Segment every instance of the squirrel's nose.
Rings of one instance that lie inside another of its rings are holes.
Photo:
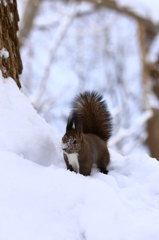
[[[61,150],[66,151],[67,151],[67,148],[64,148]]]

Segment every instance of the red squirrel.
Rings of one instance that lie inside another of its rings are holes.
[[[66,132],[62,139],[62,146],[64,158],[67,168],[68,169],[84,175],[87,176],[91,174],[92,165],[95,163],[101,172],[107,174],[108,172],[106,168],[110,161],[110,156],[109,151],[107,147],[107,142],[111,135],[112,127],[112,123],[111,116],[107,108],[106,102],[103,99],[102,95],[95,91],[91,92],[87,92],[87,91],[78,95],[73,102],[72,106],[72,110],[67,122]]]

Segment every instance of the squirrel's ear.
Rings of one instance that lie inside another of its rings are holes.
[[[66,132],[72,129],[73,125],[73,118],[71,114],[68,119],[66,128]]]
[[[83,134],[83,129],[82,125],[78,125],[76,129],[76,132],[79,138],[82,140],[82,135],[83,137],[82,132]]]
[[[79,116],[75,113],[74,112],[75,125],[75,129],[78,136],[78,137],[82,139],[83,128],[82,123]]]

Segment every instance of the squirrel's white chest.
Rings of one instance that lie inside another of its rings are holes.
[[[72,154],[67,154],[68,161],[69,163],[73,168],[75,172],[79,173],[79,166],[78,157],[78,153],[70,153]]]

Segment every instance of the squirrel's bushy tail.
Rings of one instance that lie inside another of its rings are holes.
[[[96,135],[105,141],[107,141],[111,135],[112,129],[112,121],[111,116],[107,108],[107,104],[106,103],[98,92],[92,91],[94,92],[87,92],[86,90],[86,92],[79,94],[75,99],[73,103],[73,107],[72,111],[76,113],[80,118],[82,122],[83,128],[83,133],[91,133]]]

